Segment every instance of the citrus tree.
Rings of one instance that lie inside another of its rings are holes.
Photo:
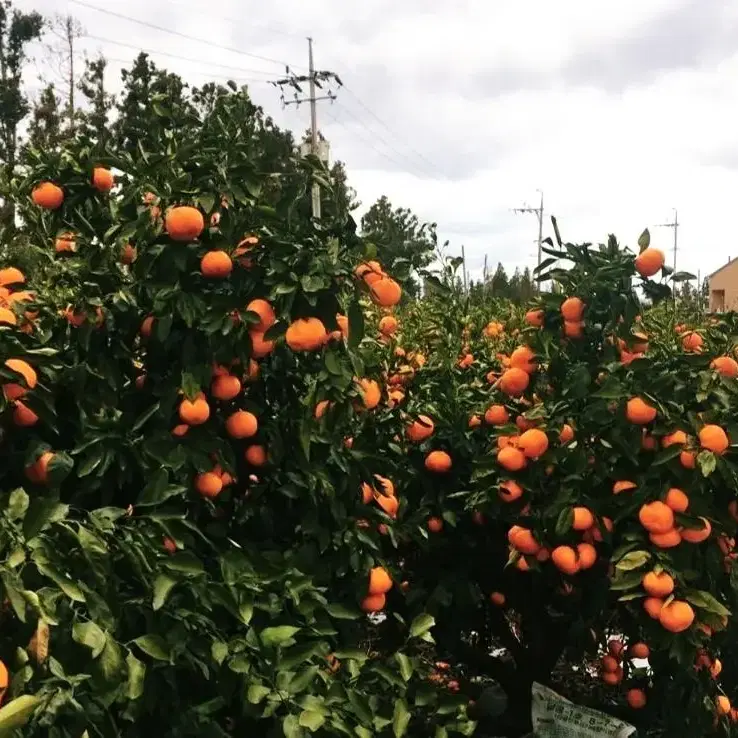
[[[13,193],[30,247],[49,265],[42,285],[10,265],[0,273],[1,444],[0,489],[3,605],[0,682],[13,715],[0,719],[0,730],[27,720],[21,734],[70,738],[87,736],[394,735],[472,734],[465,698],[429,681],[434,620],[420,599],[409,604],[388,532],[396,517],[393,483],[380,484],[386,450],[365,441],[394,418],[374,419],[382,397],[376,342],[364,338],[364,313],[370,304],[391,309],[402,297],[398,283],[380,269],[357,270],[365,249],[344,216],[317,223],[306,216],[312,172],[299,160],[286,168],[300,176],[278,179],[261,170],[259,143],[242,132],[253,107],[244,91],[222,92],[183,127],[172,126],[164,100],[152,107],[162,136],[157,148],[107,149],[84,131],[60,149],[28,152],[27,175]]]

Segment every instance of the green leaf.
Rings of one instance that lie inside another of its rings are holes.
[[[328,603],[325,608],[329,615],[334,618],[344,620],[355,620],[362,616],[359,611],[347,608],[341,604],[333,603]]]
[[[397,738],[402,738],[406,733],[411,717],[407,704],[402,698],[395,701],[392,722],[393,735]]]
[[[324,648],[324,644],[320,642],[313,642],[315,643],[299,644],[294,646],[284,651],[278,663],[280,670],[291,670],[320,653]]]
[[[400,668],[401,675],[406,682],[408,682],[412,676],[413,668],[411,661],[406,655],[401,652],[395,653],[395,658]]]
[[[312,683],[313,683],[319,671],[320,667],[316,665],[307,667],[290,680],[287,689],[290,694],[298,694],[308,687]]]
[[[271,693],[271,688],[258,684],[251,684],[247,691],[247,701],[251,704],[258,704]]]
[[[71,600],[78,602],[85,602],[85,597],[83,593],[76,583],[69,579],[54,568],[46,564],[37,561],[36,565],[40,573],[52,580]]]
[[[640,550],[629,552],[616,563],[616,569],[620,571],[626,572],[641,568],[643,566],[650,560],[651,554],[646,551]]]
[[[683,449],[681,445],[675,444],[659,451],[656,455],[651,464],[651,466],[657,466],[663,464],[680,455]]]
[[[30,499],[26,492],[21,488],[17,488],[11,492],[8,505],[7,512],[8,517],[12,520],[19,520],[23,518],[28,510]]]
[[[92,621],[88,621],[81,623],[74,623],[72,630],[72,636],[74,641],[89,648],[91,651],[92,658],[97,658],[102,652],[105,647],[107,641],[107,637],[104,631]]]
[[[565,536],[572,528],[574,520],[574,511],[572,507],[565,507],[559,514],[555,526],[555,534],[560,537]]]
[[[221,641],[214,641],[211,647],[211,654],[213,659],[218,665],[222,664],[228,655],[229,650],[227,644]]]
[[[421,637],[435,625],[435,620],[430,614],[425,613],[416,617],[412,622],[410,626],[410,637],[412,638]]]
[[[28,722],[34,711],[42,701],[41,697],[34,695],[21,695],[8,703],[0,709],[0,738],[9,738],[16,733],[15,731],[21,728]]]
[[[299,717],[299,725],[308,729],[312,732],[316,731],[325,723],[325,718],[323,714],[313,710],[304,710]]]
[[[730,611],[717,600],[713,595],[708,592],[699,590],[688,590],[683,593],[684,598],[689,602],[699,608],[715,614],[721,617],[726,617],[730,616]]]
[[[126,689],[126,694],[129,700],[135,700],[139,698],[143,695],[144,691],[146,668],[145,664],[138,659],[129,651],[126,658],[126,663],[128,670],[128,677]]]
[[[286,645],[292,645],[293,636],[301,629],[293,626],[277,626],[267,628],[262,631],[259,636],[262,643],[265,647],[270,647]]]
[[[703,476],[706,478],[712,474],[715,470],[717,465],[717,461],[715,456],[712,452],[706,451],[702,451],[697,456],[696,460]]]
[[[163,563],[165,567],[182,574],[191,575],[201,574],[204,570],[204,565],[195,555],[187,551],[180,551],[175,554],[167,558]]]
[[[156,660],[165,661],[169,661],[171,658],[169,647],[165,640],[162,637],[155,634],[149,634],[136,638],[133,642],[145,653]]]
[[[638,238],[638,245],[641,252],[648,248],[650,244],[650,233],[647,227]]]
[[[166,574],[162,573],[155,578],[153,586],[153,596],[152,607],[154,611],[159,610],[165,603],[171,591],[177,583],[177,580]]]

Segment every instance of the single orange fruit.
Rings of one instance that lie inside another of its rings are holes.
[[[251,352],[253,357],[257,359],[263,358],[269,355],[274,349],[275,343],[265,339],[265,333],[257,330],[250,330],[249,335],[251,342]]]
[[[544,322],[544,311],[540,309],[533,309],[526,312],[525,319],[526,323],[530,326],[537,327],[541,327]]]
[[[386,596],[383,594],[379,594],[375,595],[370,595],[364,598],[361,602],[361,608],[364,612],[371,613],[378,612],[385,608],[386,600]]]
[[[245,460],[253,467],[263,467],[267,462],[267,453],[266,448],[262,445],[252,445],[247,448],[244,455]]]
[[[62,189],[56,185],[50,182],[42,182],[33,189],[31,196],[33,202],[40,207],[45,209],[54,210],[60,207],[64,200],[64,193]]]
[[[508,412],[504,405],[491,405],[485,412],[484,419],[487,424],[496,426],[505,425],[509,422],[510,417]]]
[[[540,551],[541,546],[529,529],[516,525],[511,527],[508,533],[508,542],[518,551],[523,554],[530,555],[535,555]]]
[[[661,599],[669,596],[674,591],[675,583],[673,578],[667,573],[663,571],[658,573],[651,571],[644,575],[642,581],[642,585],[645,591],[652,597]]]
[[[722,356],[714,359],[711,363],[711,368],[724,377],[733,378],[738,377],[738,363],[733,358],[726,356]]]
[[[659,620],[662,626],[667,630],[674,633],[678,633],[688,629],[693,623],[695,616],[694,609],[686,602],[678,600],[673,600],[672,602],[662,607],[659,616]]]
[[[197,475],[195,481],[195,486],[198,492],[204,497],[212,499],[217,497],[221,492],[223,488],[222,480],[220,476],[212,472],[207,472]]]
[[[698,529],[690,528],[681,528],[679,532],[682,540],[691,543],[700,543],[708,539],[712,531],[711,523],[705,518],[701,516],[700,520],[704,523],[702,527]]]
[[[200,271],[206,278],[222,279],[227,277],[232,273],[233,265],[231,258],[225,250],[212,250],[204,254],[200,263]]]
[[[698,434],[699,441],[702,448],[713,452],[717,454],[722,454],[726,451],[730,444],[728,437],[724,430],[720,427],[712,424],[708,424],[701,429]]]
[[[427,528],[429,532],[434,533],[440,533],[443,528],[443,520],[439,517],[430,517],[427,522]]]
[[[286,344],[294,351],[314,351],[323,347],[327,340],[328,336],[324,324],[317,318],[304,318],[295,320],[287,329],[285,336]]]
[[[555,566],[563,573],[571,575],[576,574],[580,568],[577,552],[570,546],[563,545],[555,547],[551,553],[551,559]]]
[[[5,307],[0,306],[0,325],[17,325],[17,317],[15,313],[11,310]]]
[[[255,415],[248,411],[242,410],[238,410],[228,417],[225,424],[226,430],[229,436],[236,439],[241,439],[253,437],[257,433],[258,427],[258,421]]]
[[[19,427],[30,427],[35,425],[39,420],[38,415],[21,401],[16,401],[15,404],[12,415],[14,424]]]
[[[543,455],[547,450],[549,445],[548,438],[542,430],[535,428],[524,431],[520,437],[518,443],[520,450],[522,450],[526,457],[530,459],[536,459]]]
[[[635,482],[627,480],[618,480],[613,486],[613,494],[619,494],[623,492],[629,491],[637,488],[637,484]]]
[[[663,533],[649,533],[649,540],[657,547],[665,549],[676,547],[683,541],[678,530],[673,528]]]
[[[527,388],[530,382],[530,378],[528,373],[518,367],[513,367],[506,370],[502,375],[499,381],[499,387],[501,391],[510,396],[516,397],[522,395]]]
[[[564,321],[564,334],[566,338],[573,339],[583,338],[584,332],[584,321]]]
[[[688,435],[682,430],[677,430],[664,436],[661,443],[663,448],[667,448],[673,445],[685,445],[688,441]]]
[[[521,471],[527,464],[527,459],[524,453],[519,449],[511,445],[507,445],[499,449],[497,456],[497,462],[505,469],[509,471]]]
[[[4,363],[5,367],[21,375],[25,381],[25,386],[19,383],[9,382],[3,385],[3,392],[7,400],[10,402],[17,400],[25,396],[29,390],[34,389],[37,385],[38,379],[37,374],[33,367],[24,360],[15,358],[9,358]]]
[[[691,331],[683,335],[682,342],[682,346],[685,352],[692,353],[700,353],[704,343],[703,337],[698,332]]]
[[[189,206],[177,206],[168,210],[165,217],[165,229],[169,236],[172,240],[182,242],[191,241],[197,239],[204,229],[205,223],[203,215],[197,208]]]
[[[368,595],[384,595],[392,589],[393,582],[387,570],[380,566],[371,568],[369,575]]]
[[[424,464],[426,469],[435,473],[444,473],[449,471],[452,466],[452,460],[450,455],[444,451],[436,450],[431,452],[426,456]]]
[[[626,700],[629,706],[633,709],[641,709],[645,707],[647,700],[645,692],[641,689],[637,688],[631,688],[626,693]]]
[[[590,543],[586,542],[582,542],[577,545],[577,555],[580,569],[585,570],[591,568],[597,562],[597,552],[594,546]]]
[[[513,480],[507,480],[500,483],[498,495],[505,502],[512,502],[523,496],[523,489],[518,483]]]
[[[654,276],[657,272],[661,270],[665,262],[665,253],[658,248],[648,247],[635,258],[635,266],[637,271],[642,277],[647,278]]]
[[[392,307],[400,302],[402,295],[402,290],[400,286],[396,281],[389,277],[381,277],[370,285],[371,298],[375,304],[381,307]]]
[[[382,335],[389,337],[395,334],[399,326],[397,319],[392,316],[384,316],[379,323],[379,330]]]
[[[190,425],[202,425],[207,421],[210,415],[210,408],[203,393],[199,393],[195,399],[191,400],[185,399],[180,403],[179,410],[179,416],[183,423]]]
[[[375,409],[379,404],[381,400],[381,389],[378,383],[372,379],[364,378],[357,381],[361,397],[362,403],[361,408],[369,410]]]
[[[109,192],[114,187],[114,176],[109,169],[102,167],[96,167],[93,169],[92,180],[92,184],[94,188],[100,192],[105,193]]]
[[[659,534],[666,533],[674,527],[674,514],[671,508],[661,501],[655,501],[653,502],[644,504],[640,509],[639,514],[639,519],[643,527],[650,532]]]
[[[242,388],[241,381],[236,377],[227,373],[227,375],[217,376],[213,379],[211,386],[211,393],[214,398],[221,401],[229,401],[237,397]]]
[[[660,613],[664,604],[664,600],[658,597],[647,597],[643,603],[644,609],[652,619],[659,619]]]
[[[582,300],[577,297],[570,297],[563,302],[560,308],[561,314],[565,321],[570,322],[577,322],[582,320],[585,306]]]
[[[258,298],[251,301],[246,307],[246,311],[256,313],[259,317],[259,322],[251,325],[251,330],[264,333],[272,327],[276,322],[276,316],[273,308],[270,303],[266,300]]]
[[[500,592],[491,592],[489,598],[491,603],[499,607],[504,607],[506,602],[506,598],[504,594]]]
[[[429,438],[433,435],[435,428],[433,420],[429,417],[425,415],[420,415],[415,421],[406,428],[406,435],[409,441],[416,443],[421,442]]]
[[[537,368],[537,364],[535,360],[535,353],[527,346],[520,346],[514,350],[510,356],[509,362],[509,366],[513,368],[519,368],[529,374],[535,372]]]
[[[574,430],[572,426],[568,424],[564,424],[561,429],[559,433],[559,439],[560,443],[565,444],[570,443],[574,439],[575,435]]]
[[[124,246],[121,251],[120,259],[121,263],[125,265],[129,265],[133,263],[137,258],[137,249],[133,245],[129,243]]]
[[[718,695],[715,700],[716,706],[716,711],[719,716],[724,716],[728,715],[731,711],[731,704],[729,698],[724,695]]]
[[[650,654],[650,650],[647,644],[640,642],[636,642],[630,646],[629,651],[629,656],[634,659],[647,659]]]
[[[670,488],[664,500],[665,504],[675,512],[679,513],[683,513],[688,509],[689,503],[689,498],[683,491],[677,488]]]
[[[632,423],[640,425],[645,425],[652,422],[657,417],[657,410],[639,397],[635,397],[628,400],[626,407],[626,418]]]
[[[585,531],[590,529],[594,524],[594,517],[591,511],[585,507],[578,506],[573,508],[573,518],[572,529],[579,531]]]
[[[603,671],[608,672],[616,672],[620,666],[619,661],[613,656],[608,654],[602,657],[600,664]]]

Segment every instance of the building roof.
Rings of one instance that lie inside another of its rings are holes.
[[[712,273],[708,275],[708,280],[724,270],[732,265],[738,264],[738,260],[733,260],[729,258],[728,262],[720,267]]]

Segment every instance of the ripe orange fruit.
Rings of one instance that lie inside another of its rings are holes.
[[[657,598],[664,598],[669,596],[674,591],[675,583],[673,578],[667,573],[663,571],[658,573],[651,571],[644,575],[642,582],[643,589],[652,597]]]
[[[703,338],[698,332],[691,331],[683,335],[682,342],[682,346],[685,352],[693,353],[697,353],[701,352],[704,342]]]
[[[140,333],[143,339],[147,339],[151,336],[153,329],[155,317],[150,315],[149,314],[142,322],[140,329]]]
[[[17,400],[25,396],[28,391],[36,387],[38,379],[36,371],[25,361],[21,359],[11,358],[4,362],[5,367],[19,374],[24,378],[26,386],[13,382],[9,382],[3,385],[3,392],[7,400],[10,402]]]
[[[600,675],[603,682],[611,686],[619,685],[622,680],[624,675],[623,668],[619,666],[615,672],[604,672]]]
[[[528,386],[530,381],[529,374],[520,368],[513,367],[506,370],[502,375],[499,381],[499,387],[501,391],[510,396],[521,396]]]
[[[229,374],[220,376],[216,376],[211,385],[211,393],[214,398],[221,401],[229,401],[235,398],[240,393],[242,386],[240,380],[236,377]]]
[[[321,419],[325,414],[332,404],[329,400],[323,400],[318,402],[315,408],[314,413],[314,417],[317,419]]]
[[[343,339],[348,339],[349,335],[349,321],[347,316],[339,314],[337,314],[336,321]],[[401,354],[397,353],[403,351],[399,346],[395,350],[395,355],[400,356]]]
[[[674,526],[674,514],[671,508],[661,501],[655,501],[650,503],[646,503],[640,508],[639,515],[639,519],[643,527],[650,532],[659,534],[669,532]]]
[[[31,465],[25,469],[25,474],[30,481],[36,484],[46,484],[48,481],[48,473],[49,467],[55,457],[54,452],[46,451]]]
[[[676,529],[671,529],[663,533],[649,533],[649,540],[657,547],[666,549],[676,547],[681,543],[682,539],[678,530]]]
[[[375,304],[381,307],[392,307],[400,302],[402,295],[402,290],[399,284],[391,278],[385,276],[378,279],[370,285],[371,298]]]
[[[524,432],[520,437],[518,443],[519,447],[527,458],[532,459],[537,459],[545,453],[549,445],[548,439],[545,433],[541,429],[533,428]]]
[[[571,339],[581,338],[584,334],[584,322],[580,321],[564,321],[564,336]]]
[[[642,277],[646,278],[654,276],[657,272],[661,270],[665,262],[665,253],[658,248],[648,247],[637,256],[635,260],[635,266],[637,271]]]
[[[711,368],[724,377],[733,378],[738,377],[738,363],[733,358],[726,356],[722,356],[714,359],[711,363]]]
[[[577,545],[577,553],[579,566],[582,571],[590,568],[597,562],[597,552],[594,546],[587,542],[582,542]]]
[[[10,267],[0,268],[0,286],[6,287],[25,283],[25,276],[17,267]]]
[[[629,706],[633,709],[641,709],[645,706],[647,701],[645,692],[641,689],[633,688],[626,692],[626,700]]]
[[[617,494],[637,488],[637,484],[635,482],[627,480],[618,480],[613,486],[613,494],[617,495]]]
[[[210,415],[210,408],[203,393],[199,393],[195,399],[191,400],[185,399],[180,403],[179,410],[179,416],[183,423],[191,426],[204,424],[208,419]]]
[[[195,481],[195,485],[198,492],[203,496],[211,499],[217,497],[221,492],[223,488],[222,478],[214,472],[206,472],[197,475]]]
[[[662,626],[667,630],[674,633],[679,633],[689,628],[693,623],[695,616],[694,609],[686,602],[678,600],[674,600],[670,603],[662,607],[659,616],[659,620]]]
[[[535,327],[541,327],[544,322],[544,311],[540,309],[532,309],[527,312],[525,316],[525,320],[528,325]]]
[[[682,430],[677,430],[664,436],[661,443],[663,448],[667,448],[673,445],[685,445],[688,441],[688,435]]]
[[[699,441],[702,448],[713,452],[717,454],[721,454],[725,452],[729,446],[730,442],[727,435],[723,429],[716,425],[708,424],[701,429],[698,434]]]
[[[393,582],[387,570],[380,566],[371,568],[369,575],[368,595],[384,595],[392,589]]]
[[[647,644],[642,642],[638,642],[631,645],[629,649],[629,656],[634,659],[647,659],[650,654],[650,650]]]
[[[529,374],[535,372],[537,368],[537,364],[535,361],[535,353],[527,346],[520,346],[514,350],[510,356],[509,362],[509,366],[513,368],[519,368]]]
[[[259,317],[259,322],[250,326],[252,330],[264,333],[276,323],[276,315],[270,303],[266,300],[258,298],[251,301],[246,307],[246,311],[256,313]]]
[[[183,242],[195,240],[200,236],[205,227],[205,223],[203,215],[197,208],[189,206],[177,206],[168,210],[165,217],[165,229],[171,239],[175,241]]]
[[[246,461],[253,467],[261,467],[265,465],[267,461],[267,452],[264,446],[260,445],[252,445],[247,448],[244,455]]]
[[[38,415],[32,410],[20,401],[16,401],[13,411],[13,421],[16,426],[23,427],[30,427],[36,424],[39,420]]]
[[[442,518],[438,517],[430,517],[427,522],[427,529],[432,533],[440,533],[443,528],[443,522]]]
[[[535,555],[541,550],[541,546],[529,529],[516,525],[511,527],[508,533],[508,542],[518,551],[523,554],[530,555]]]
[[[375,595],[370,595],[364,598],[361,602],[361,608],[364,612],[371,613],[380,611],[385,607],[386,601],[386,596],[383,594],[379,594]]]
[[[379,330],[381,334],[388,337],[394,335],[398,328],[398,321],[392,316],[384,316],[379,323]]]
[[[499,449],[497,456],[498,463],[505,469],[509,471],[519,471],[527,465],[527,459],[524,453],[519,449],[511,445],[507,445]]]
[[[507,424],[509,421],[509,414],[504,405],[492,405],[485,411],[484,418],[486,424],[498,426]]]
[[[376,408],[379,404],[381,400],[381,390],[379,384],[374,380],[366,378],[358,380],[358,385],[364,409],[371,410]]]
[[[424,464],[426,469],[434,473],[444,473],[449,471],[452,466],[452,460],[450,455],[444,451],[436,450],[431,452],[426,456]]]
[[[228,417],[225,424],[228,435],[233,438],[240,439],[253,437],[258,432],[258,422],[256,416],[248,411],[242,410],[238,410]]]
[[[609,654],[602,657],[601,662],[601,667],[603,671],[613,673],[617,671],[620,665],[617,659]]]
[[[716,711],[719,716],[723,716],[728,715],[731,711],[731,704],[729,698],[724,695],[718,695],[716,698]]]
[[[166,552],[170,554],[176,553],[177,549],[177,545],[175,541],[170,537],[164,535],[162,542],[163,547]]]
[[[563,573],[571,575],[576,574],[580,569],[577,553],[572,547],[564,545],[555,548],[551,553],[551,559],[555,566]]]
[[[577,297],[570,297],[563,302],[560,308],[561,314],[565,321],[575,323],[581,321],[583,317],[585,307],[583,301]]]
[[[92,184],[94,188],[100,192],[107,193],[114,187],[114,176],[109,169],[102,167],[96,167],[93,169],[92,180]]]
[[[569,443],[574,439],[575,435],[574,430],[570,424],[564,424],[561,429],[559,433],[559,439],[560,443],[565,444]]]
[[[54,246],[55,248],[55,253],[59,254],[66,253],[74,253],[76,250],[76,241],[73,233],[66,232],[61,234],[56,238]]]
[[[60,207],[64,200],[64,194],[62,189],[53,183],[47,181],[39,183],[33,190],[31,196],[33,202],[40,207],[45,209],[54,210]]]
[[[379,506],[387,515],[393,519],[397,517],[397,513],[399,509],[399,501],[396,497],[378,494],[374,498]]]
[[[275,345],[274,341],[265,340],[265,333],[257,330],[250,330],[249,335],[251,342],[251,352],[253,357],[257,359],[263,358],[270,354],[273,350]]]
[[[200,271],[206,278],[222,279],[227,277],[232,273],[233,265],[231,258],[225,250],[213,250],[205,253],[200,262]]]
[[[190,430],[190,426],[186,424],[177,424],[172,430],[172,434],[176,437],[183,437]]]
[[[660,613],[663,607],[664,600],[658,597],[649,597],[644,600],[643,606],[648,615],[653,619],[659,619]]]
[[[504,607],[506,602],[506,598],[504,594],[500,592],[491,592],[489,598],[491,603],[499,607]]]
[[[420,415],[415,421],[406,428],[406,435],[409,441],[417,443],[425,440],[429,438],[433,435],[435,428],[433,420],[429,417],[425,415]]]
[[[639,397],[635,397],[628,400],[626,407],[626,418],[632,423],[640,425],[645,425],[652,422],[656,418],[657,410]]]
[[[523,489],[518,483],[513,480],[507,480],[500,483],[498,495],[505,502],[512,502],[520,498],[523,494]]]
[[[328,336],[324,324],[318,318],[310,317],[295,320],[287,329],[285,336],[286,342],[290,349],[294,351],[314,351],[319,349],[326,343]]]
[[[702,517],[699,519],[703,522],[703,527],[698,529],[690,528],[682,528],[679,532],[682,540],[691,543],[700,543],[708,539],[712,531],[711,523],[706,518]]]
[[[573,508],[573,518],[572,529],[579,531],[585,531],[590,529],[594,524],[594,517],[591,511],[585,507],[578,506]]]
[[[696,458],[697,454],[693,451],[686,450],[681,452],[679,457],[680,463],[685,469],[694,469],[696,466]]]
[[[13,311],[9,309],[4,307],[0,307],[0,325],[17,325],[17,317]]]
[[[687,509],[689,505],[689,499],[683,491],[677,488],[670,488],[668,491],[664,501],[667,506],[677,513],[684,513]]]

